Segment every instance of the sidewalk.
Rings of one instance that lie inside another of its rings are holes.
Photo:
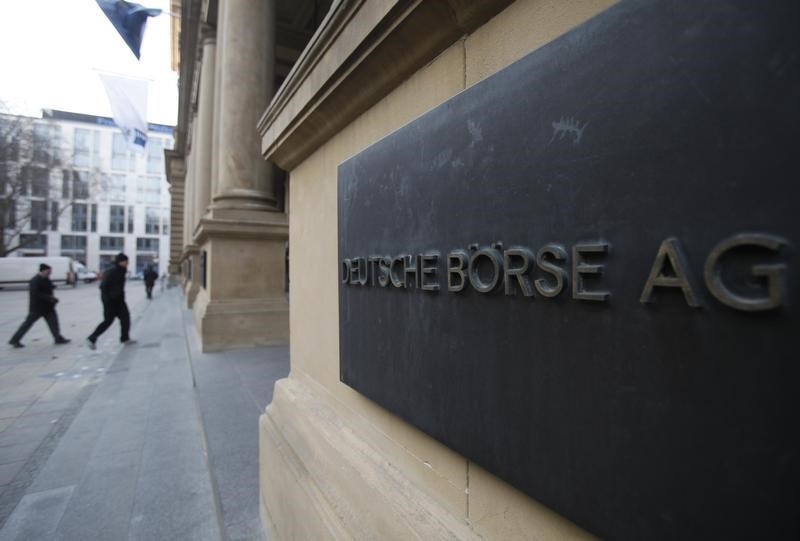
[[[0,541],[24,539],[100,540],[151,540],[158,539],[225,540],[263,539],[258,513],[258,417],[271,398],[273,382],[288,373],[288,348],[266,348],[211,354],[201,354],[179,291],[167,290],[149,303],[132,332],[139,344],[122,348],[95,387],[87,387],[88,393],[42,465],[30,465],[32,480],[0,531]]]

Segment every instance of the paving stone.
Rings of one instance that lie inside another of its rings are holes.
[[[53,539],[76,541],[80,540],[107,541],[121,540],[127,537],[137,478],[140,456],[137,451],[93,457],[90,465],[79,484],[75,487],[63,517],[56,530]]]
[[[0,531],[0,541],[19,541],[53,539],[55,530],[64,513],[72,493],[74,487],[65,487],[52,490],[27,494],[17,505],[13,514]]]
[[[19,428],[43,425],[51,425],[57,423],[64,413],[56,411],[58,412],[30,413],[25,413],[14,420],[13,423],[14,429]],[[0,420],[0,427],[2,427],[2,423]]]
[[[4,464],[0,465],[0,486],[5,486],[12,482],[14,478],[20,470],[25,464],[25,459],[20,461]]]
[[[81,480],[102,427],[91,430],[76,431],[71,428],[61,439],[58,445],[36,477],[30,488],[31,491],[41,491],[76,484]]]
[[[24,413],[28,409],[29,405],[27,406],[4,407],[0,407],[0,419],[15,419]]]
[[[19,427],[15,424],[11,427],[0,434],[0,448],[15,445],[38,442],[40,443],[52,430],[53,426],[49,424],[47,425],[41,424],[33,426]]]
[[[0,464],[5,464],[28,459],[33,453],[41,442],[37,441],[38,442],[29,442],[0,447]]]

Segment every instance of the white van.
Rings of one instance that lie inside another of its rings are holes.
[[[28,283],[39,270],[39,265],[45,263],[52,268],[50,279],[55,283],[76,284],[72,258],[66,257],[0,257],[0,288],[7,285]]]

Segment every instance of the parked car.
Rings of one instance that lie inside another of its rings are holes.
[[[79,262],[73,262],[73,268],[76,274],[77,281],[82,281],[85,283],[90,283],[98,279],[98,274],[94,271],[89,270],[86,266]]]

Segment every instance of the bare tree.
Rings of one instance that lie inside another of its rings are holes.
[[[64,167],[64,148],[58,124],[53,121],[9,114],[1,102],[0,104],[0,258],[19,250],[36,246],[42,238],[42,233],[49,229],[56,229],[61,215],[71,206],[74,199],[83,195],[88,198],[89,186],[89,176]],[[65,192],[69,197],[64,199]]]

